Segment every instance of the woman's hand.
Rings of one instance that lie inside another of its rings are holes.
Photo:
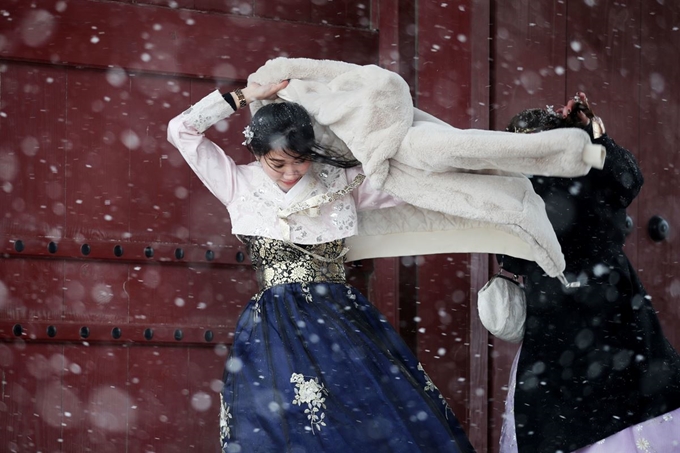
[[[576,123],[581,125],[581,127],[586,128],[592,123],[593,129],[593,134],[594,138],[598,138],[605,133],[604,125],[601,119],[593,113],[592,109],[589,104],[586,94],[582,92],[578,92],[575,96],[567,102],[567,104],[561,109],[561,113],[564,118],[572,117]]]
[[[575,116],[583,127],[587,126],[590,122],[592,117],[594,117],[586,96],[584,92],[578,92],[575,96],[567,102],[567,104],[561,109],[561,113],[564,118],[571,116]]]
[[[262,85],[254,82],[252,82],[245,88],[241,90],[248,104],[256,100],[271,100],[275,99],[278,92],[287,86],[289,82],[287,79],[281,82]],[[231,96],[237,96],[233,92]],[[235,97],[235,101],[238,103],[238,99]]]

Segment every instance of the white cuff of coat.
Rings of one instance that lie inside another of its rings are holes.
[[[584,148],[583,155],[583,161],[588,165],[594,168],[599,169],[603,168],[606,155],[606,149],[601,145],[593,144],[589,144]]]
[[[231,115],[234,111],[229,104],[223,97],[219,90],[215,90],[188,109],[183,113],[185,123],[191,125],[200,133],[204,133],[210,127],[219,121]]]

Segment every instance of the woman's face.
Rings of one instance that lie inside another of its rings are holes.
[[[294,153],[281,150],[271,150],[268,154],[258,159],[266,175],[277,184],[280,189],[287,192],[306,174],[311,165],[311,161],[302,159]]]

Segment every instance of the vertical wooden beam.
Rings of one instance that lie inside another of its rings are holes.
[[[472,416],[472,411],[479,403],[479,397],[474,397],[471,366],[472,356],[471,316],[472,282],[470,273],[473,267],[470,254],[417,256],[418,340],[418,357],[434,382],[442,392],[476,448],[480,451],[486,450],[486,432],[479,433],[479,415]],[[470,125],[471,91],[474,76],[471,61],[471,42],[474,38],[472,27],[472,0],[453,2],[416,1],[416,68],[415,73],[416,101],[419,108],[456,127],[466,128]],[[475,385],[483,380],[478,369]]]
[[[489,279],[489,254],[472,254],[470,261],[470,379],[469,399],[470,403],[470,426],[468,433],[471,443],[480,451],[488,451],[488,446],[496,441],[489,436],[489,360],[488,333],[479,320],[477,305],[477,292]],[[470,88],[470,127],[477,129],[489,129],[490,77],[490,67],[491,9],[490,0],[473,0],[471,6],[470,48],[471,56],[470,60],[472,77]]]
[[[377,27],[379,31],[379,42],[378,46],[379,60],[379,65],[384,68],[389,69],[395,72],[399,73],[401,57],[400,56],[399,35],[404,32],[399,27],[399,0],[372,0],[373,6],[372,11],[375,11],[374,23]]]
[[[388,319],[395,329],[399,330],[399,258],[394,258],[374,259],[374,269],[369,279],[369,298]],[[382,67],[398,73],[399,67],[399,55],[398,0],[371,0],[371,27],[379,29],[379,39],[378,64]]]
[[[388,320],[398,332],[400,324],[399,309],[399,289],[400,284],[399,273],[399,258],[394,258],[382,258],[373,260],[374,267],[372,273],[369,278],[369,298],[372,302]]]

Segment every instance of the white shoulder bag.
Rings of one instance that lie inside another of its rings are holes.
[[[485,328],[493,335],[500,339],[514,343],[518,343],[522,341],[525,332],[526,310],[526,298],[524,290],[520,284],[516,275],[512,278],[502,275],[502,268],[499,273],[493,276],[478,293],[478,310],[480,319]]]

